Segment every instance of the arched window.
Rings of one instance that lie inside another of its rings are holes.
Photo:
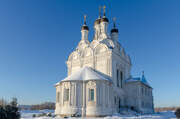
[[[119,105],[119,110],[121,106],[121,99],[119,97],[119,103],[118,101]]]
[[[60,101],[60,92],[57,92],[56,98],[56,102],[59,103]]]
[[[89,99],[90,101],[94,101],[94,89],[89,89]]]
[[[64,101],[69,101],[69,89],[64,89]]]
[[[116,78],[117,82],[117,87],[119,87],[119,70],[117,69],[116,75],[118,76]]]
[[[123,81],[123,72],[121,70],[120,74],[121,86],[122,89]]]

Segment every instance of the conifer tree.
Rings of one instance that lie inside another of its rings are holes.
[[[178,119],[180,119],[180,108],[178,108],[175,113],[175,114],[177,118]]]

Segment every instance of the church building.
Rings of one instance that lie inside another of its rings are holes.
[[[104,7],[103,15],[99,14],[99,17],[95,20],[94,25],[94,36],[91,42],[88,40],[88,36],[89,28],[86,23],[86,15],[84,19],[84,23],[81,28],[81,39],[78,44],[76,48],[69,56],[66,62],[68,72],[67,77],[63,79],[55,85],[56,89],[56,105],[55,114],[58,116],[71,116],[73,115],[87,117],[99,117],[111,115],[115,113],[119,113],[123,110],[128,109],[141,113],[153,113],[154,111],[152,88],[147,81],[143,73],[141,77],[137,77],[135,78],[131,76],[131,69],[132,63],[130,57],[126,54],[125,50],[120,43],[118,33],[118,29],[115,24],[115,19],[110,33],[108,33],[108,28],[109,20],[106,16]]]

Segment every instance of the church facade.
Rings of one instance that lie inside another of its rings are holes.
[[[83,25],[81,28],[81,39],[77,47],[69,56],[66,63],[67,65],[68,76],[56,84],[56,105],[55,114],[59,116],[67,116],[76,115],[90,117],[98,117],[110,115],[121,112],[124,109],[130,109],[142,113],[153,113],[154,109],[153,101],[152,88],[148,83],[145,78],[144,73],[141,77],[133,78],[131,75],[131,66],[132,66],[130,57],[126,54],[125,50],[121,45],[118,40],[118,30],[115,25],[115,22],[110,34],[110,36],[108,32],[108,27],[109,21],[105,14],[105,9],[103,15],[99,14],[99,18],[97,18],[94,23],[94,37],[91,43],[88,39],[89,28],[86,23],[86,17]]]

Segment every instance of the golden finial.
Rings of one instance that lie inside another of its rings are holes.
[[[105,16],[105,12],[106,6],[104,4],[103,11],[103,16]]]
[[[84,25],[86,25],[86,19],[87,15],[84,15]]]

